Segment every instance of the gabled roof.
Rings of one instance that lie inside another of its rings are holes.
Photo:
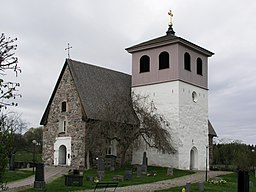
[[[217,135],[210,121],[208,119],[208,134],[214,137],[217,137]]]
[[[178,43],[188,47],[201,53],[204,54],[209,57],[213,55],[214,53],[203,48],[182,38],[171,34],[167,35],[166,35],[147,41],[146,41],[130,47],[125,49],[130,53],[131,53],[144,50],[162,46],[172,44]]]
[[[40,123],[42,125],[46,124],[49,113],[50,107],[59,84],[66,67],[69,67],[70,71],[76,87],[81,103],[87,119],[98,120],[105,120],[110,121],[106,115],[106,106],[111,106],[111,110],[116,112],[111,114],[111,121],[116,122],[123,121],[120,118],[120,113],[124,113],[126,117],[125,118],[126,123],[133,124],[137,124],[138,122],[137,116],[136,116],[131,104],[131,77],[130,75],[115,71],[69,59],[67,59],[62,70],[55,87],[48,104]],[[117,102],[118,98],[126,98],[121,102]]]

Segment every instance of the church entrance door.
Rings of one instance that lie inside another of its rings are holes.
[[[190,168],[191,170],[195,170],[198,169],[197,164],[198,159],[198,155],[197,148],[195,147],[193,147],[190,152]]]
[[[71,137],[57,137],[54,144],[54,151],[53,155],[54,163],[55,166],[62,165],[70,166],[71,164],[72,159],[71,156],[72,156],[71,149]]]
[[[66,165],[67,151],[67,150],[65,145],[61,145],[59,148],[59,165]]]

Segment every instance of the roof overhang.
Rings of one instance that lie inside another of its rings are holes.
[[[195,44],[180,37],[179,37],[172,35],[167,35],[151,40],[135,45],[125,49],[130,53],[138,52],[150,49],[161,47],[174,44],[179,44],[187,47],[194,50],[194,51],[199,52],[202,54],[203,54],[208,57],[210,57],[215,54],[214,53]]]

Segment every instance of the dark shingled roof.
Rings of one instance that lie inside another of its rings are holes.
[[[182,38],[174,35],[169,34],[169,35],[162,36],[151,40],[147,41],[141,43],[130,47],[125,49],[130,53],[131,53],[139,51],[157,47],[170,44],[179,43],[191,48],[204,54],[209,57],[210,55],[211,57],[214,53],[203,48]]]
[[[217,137],[217,135],[210,121],[208,119],[208,127],[209,135],[214,136],[212,137]]]
[[[51,97],[40,124],[45,125],[47,121],[48,116],[50,107],[59,83],[66,67],[69,67],[82,104],[83,109],[86,115],[87,119],[100,120],[108,120],[106,116],[106,106],[111,106],[111,110],[115,111],[115,113],[112,113],[112,117],[111,121],[116,122],[120,121],[120,113],[124,113],[126,115],[125,119],[126,123],[133,124],[137,124],[138,120],[132,107],[131,103],[131,77],[130,75],[115,71],[92,65],[76,61],[67,58],[61,73]],[[118,98],[124,98],[122,102],[118,101]]]

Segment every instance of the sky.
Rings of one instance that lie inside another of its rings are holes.
[[[169,18],[168,13],[170,8],[173,13],[173,25],[176,35],[216,53],[209,60],[209,117],[220,139],[227,139],[238,140],[248,144],[256,144],[256,39],[256,21],[255,16],[256,0],[140,0],[53,0],[11,0],[5,1],[1,0],[0,29],[7,36],[19,38],[16,42],[18,46],[16,53],[22,73],[17,77],[11,73],[5,77],[21,83],[19,91],[22,97],[17,99],[18,107],[8,109],[20,113],[22,119],[28,123],[28,127],[38,127],[42,116],[67,56],[66,46],[69,42],[72,47],[70,54],[72,59],[131,74],[131,55],[125,51],[127,47],[164,35],[167,30]]]

